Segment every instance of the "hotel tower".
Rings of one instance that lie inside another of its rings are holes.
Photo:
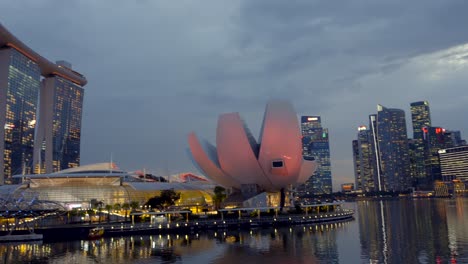
[[[80,145],[81,121],[83,98],[83,87],[87,82],[84,76],[72,70],[71,65],[65,62],[52,63],[38,54],[19,40],[0,24],[0,153],[4,154],[0,161],[0,185],[9,182],[12,175],[26,173],[48,173],[62,169],[78,166],[80,159]]]

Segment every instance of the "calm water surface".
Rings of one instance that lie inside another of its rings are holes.
[[[0,244],[0,254],[3,263],[184,263],[257,263],[261,264],[278,263],[455,263],[468,263],[468,198],[463,198],[451,199],[371,201],[360,201],[346,205],[356,210],[355,220],[343,223],[294,227],[278,229],[258,229],[247,231],[226,231],[192,234],[140,236],[107,238],[97,241],[75,241],[55,243],[27,244]]]

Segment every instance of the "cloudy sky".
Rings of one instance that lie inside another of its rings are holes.
[[[85,94],[82,139],[82,164],[109,161],[111,157],[122,169],[131,170],[144,169],[161,175],[195,170],[186,153],[186,136],[191,130],[214,143],[217,118],[220,113],[239,112],[254,134],[258,135],[266,102],[273,98],[285,98],[291,101],[299,115],[320,115],[324,126],[330,130],[333,183],[336,189],[341,183],[354,181],[351,142],[356,136],[357,126],[368,124],[368,115],[376,112],[376,104],[406,110],[408,134],[412,135],[409,110],[410,102],[426,100],[430,103],[433,125],[460,131],[468,139],[468,123],[466,119],[468,100],[468,0],[381,1],[361,0],[334,1],[292,0],[184,0],[174,1],[152,0],[82,0],[78,1],[42,0],[0,0],[0,22],[26,44],[51,61],[66,59],[89,80]]]

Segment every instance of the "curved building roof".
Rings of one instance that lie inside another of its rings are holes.
[[[265,111],[260,138],[260,149],[258,158],[258,162],[274,185],[278,188],[285,186],[293,182],[297,182],[303,161],[302,150],[302,142],[299,123],[298,123],[296,114],[291,104],[286,101],[275,100],[268,103]],[[273,161],[278,161],[284,164],[280,168],[272,167]]]
[[[312,175],[316,168],[316,163],[312,160],[304,160],[302,154],[302,142],[300,129],[296,114],[292,106],[288,101],[277,100],[268,102],[265,112],[259,143],[254,138],[238,113],[232,113],[224,114],[219,117],[216,135],[216,147],[204,149],[193,132],[189,134],[188,139],[191,156],[198,168],[209,178],[226,187],[240,188],[244,185],[258,185],[262,190],[271,191],[277,191],[291,184],[295,185],[303,183]],[[252,186],[246,186],[247,190]]]
[[[41,75],[46,76],[59,76],[81,86],[86,85],[87,81],[85,77],[81,74],[77,72],[51,62],[37,53],[17,38],[11,33],[0,23],[0,47],[9,47],[13,48],[27,57],[38,64],[41,72]]]

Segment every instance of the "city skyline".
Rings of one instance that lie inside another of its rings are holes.
[[[330,151],[334,190],[338,190],[341,183],[354,182],[353,161],[350,143],[356,137],[356,127],[365,124],[363,117],[374,111],[376,103],[405,110],[407,120],[411,120],[408,102],[426,100],[430,102],[432,123],[441,127],[459,130],[466,139],[468,124],[460,123],[458,115],[466,112],[465,103],[468,62],[468,36],[463,27],[468,21],[463,11],[468,4],[462,1],[444,2],[439,1],[366,3],[350,1],[344,4],[302,2],[288,3],[263,1],[209,2],[160,3],[152,2],[124,3],[86,1],[59,5],[46,1],[29,5],[22,3],[3,3],[0,11],[1,23],[26,44],[50,60],[65,59],[89,79],[83,110],[81,164],[113,160],[127,170],[146,169],[159,175],[195,170],[186,154],[186,135],[193,130],[213,142],[217,115],[238,110],[249,124],[263,115],[263,107],[268,99],[282,97],[292,102],[299,116],[309,114],[323,116],[323,126],[330,130]],[[261,127],[251,127],[254,135],[258,135]],[[408,122],[408,137],[413,133]]]
[[[386,191],[407,191],[411,189],[422,191],[434,190],[434,186],[443,181],[449,181],[442,177],[441,165],[439,154],[447,149],[460,146],[466,146],[466,140],[462,139],[460,130],[451,130],[441,127],[431,126],[430,110],[428,101],[410,102],[411,122],[413,129],[412,138],[408,134],[404,110],[377,105],[377,114],[369,114],[369,127],[363,125],[358,127],[357,139],[352,140],[351,144],[353,157],[356,190],[365,192]],[[460,167],[461,163],[456,166]]]

